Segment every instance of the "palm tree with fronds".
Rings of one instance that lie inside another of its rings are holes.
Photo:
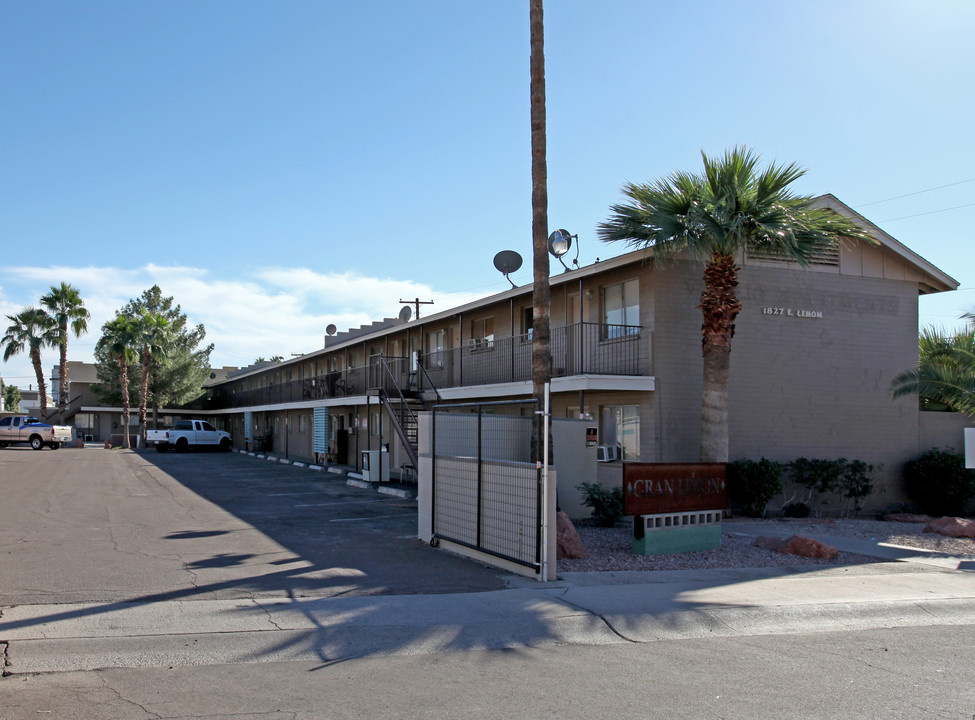
[[[759,156],[744,147],[737,147],[721,156],[710,157],[702,152],[705,172],[701,175],[680,171],[647,184],[627,183],[622,189],[629,202],[611,206],[611,218],[597,227],[601,240],[652,249],[651,262],[660,263],[686,257],[704,261],[704,289],[701,295],[703,372],[702,396],[701,461],[708,462],[728,462],[728,388],[731,342],[741,304],[734,291],[738,284],[738,254],[746,248],[751,254],[783,257],[804,267],[825,247],[835,247],[843,237],[875,242],[859,225],[828,210],[814,207],[815,198],[793,194],[788,187],[806,173],[796,164],[758,168]]]
[[[41,297],[40,303],[47,311],[55,326],[55,341],[60,350],[58,405],[63,423],[68,399],[67,355],[69,328],[76,338],[87,332],[90,313],[86,308],[78,290],[70,284],[62,282],[59,286],[51,286],[49,293]]]
[[[102,335],[97,344],[112,358],[117,362],[120,373],[120,384],[122,401],[123,437],[123,448],[130,448],[131,444],[128,430],[130,422],[130,404],[128,382],[128,368],[130,364],[137,361],[139,356],[135,348],[138,332],[137,322],[132,318],[124,315],[119,315],[102,326]]]
[[[891,388],[895,398],[913,394],[919,395],[920,410],[962,412],[975,418],[975,326],[952,335],[927,327],[921,333],[919,339],[919,367],[904,372],[892,379]]]
[[[32,307],[26,307],[19,314],[6,316],[11,323],[0,342],[4,349],[3,360],[7,361],[12,357],[23,352],[28,354],[37,379],[42,415],[47,415],[47,391],[41,359],[41,348],[54,344],[54,330],[51,320],[43,309]]]
[[[136,334],[135,342],[140,359],[141,367],[141,373],[139,393],[139,415],[140,431],[144,442],[147,428],[148,383],[153,360],[164,360],[168,349],[172,344],[172,334],[169,319],[163,314],[158,312],[146,311],[134,321]]]

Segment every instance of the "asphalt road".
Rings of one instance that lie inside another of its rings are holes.
[[[347,486],[343,476],[269,462],[234,453],[167,453],[70,449],[33,451],[20,447],[0,450],[0,605],[284,597],[313,597],[468,592],[504,588],[506,573],[429,547],[416,539],[416,502]]]
[[[507,720],[514,718],[585,718],[589,720],[719,718],[864,720],[971,719],[975,713],[972,661],[975,626],[957,627],[888,628],[865,631],[689,640],[605,646],[568,646],[354,659],[336,663],[306,662],[159,667],[17,676],[0,679],[0,715],[6,720],[121,720],[229,718],[236,720],[314,720],[360,718],[452,720],[460,718]]]
[[[275,720],[341,718],[733,718],[975,718],[975,599],[969,573],[898,564],[837,568],[807,573],[753,570],[658,573],[623,579],[587,578],[544,586],[431,548],[415,540],[415,502],[348,487],[342,477],[234,454],[147,454],[89,449],[34,452],[17,448],[0,452],[0,719],[49,718],[95,720],[220,718]]]

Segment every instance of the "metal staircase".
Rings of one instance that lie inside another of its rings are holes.
[[[401,386],[385,357],[379,356],[380,367],[384,370],[381,384],[375,390],[405,450],[414,469],[418,467],[418,413],[429,409],[423,399],[422,392],[416,381],[425,379],[428,391],[433,391],[439,401],[439,393],[422,366],[418,365],[416,371],[408,374],[407,388]]]

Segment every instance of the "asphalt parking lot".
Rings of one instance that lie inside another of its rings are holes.
[[[0,493],[4,510],[0,523],[0,604],[131,601],[272,597],[316,597],[473,592],[503,588],[508,576],[499,570],[434,549],[416,539],[416,502],[346,485],[346,476],[309,470],[234,453],[196,453],[178,454],[89,448],[34,451],[24,448],[0,449]]]

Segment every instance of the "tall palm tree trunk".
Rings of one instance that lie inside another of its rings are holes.
[[[710,257],[704,272],[705,290],[701,294],[703,370],[702,389],[702,414],[700,458],[702,462],[714,462],[725,463],[729,461],[728,394],[731,344],[735,328],[735,320],[741,309],[741,304],[734,291],[738,284],[735,257],[715,253]]]
[[[66,321],[60,325],[60,338],[59,347],[60,351],[59,374],[59,400],[60,422],[64,423],[67,404],[68,381],[67,374],[67,323]]]
[[[531,45],[530,68],[530,101],[532,172],[532,236],[533,258],[533,312],[532,367],[533,395],[541,409],[545,384],[550,381],[552,366],[550,340],[550,298],[547,215],[546,112],[544,58],[543,0],[530,0],[530,41]],[[542,458],[541,425],[539,421],[535,426],[535,458]]]
[[[148,385],[151,355],[149,351],[143,351],[141,366],[142,370],[140,383],[139,402],[139,412],[140,434],[145,444],[147,428],[147,403]]]
[[[129,435],[130,407],[128,391],[128,369],[127,362],[123,354],[119,359],[120,377],[122,404],[122,413],[123,425],[122,429],[123,439],[123,448],[131,448],[131,444]]]
[[[40,403],[42,416],[46,416],[47,412],[47,391],[39,347],[30,349],[30,356],[38,385]]]

